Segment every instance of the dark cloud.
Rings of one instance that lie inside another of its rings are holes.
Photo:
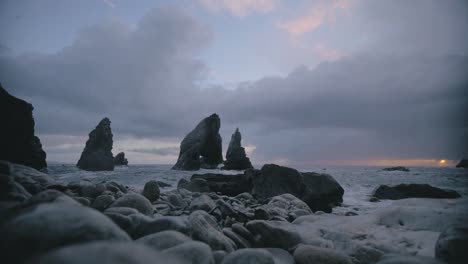
[[[72,45],[55,54],[29,54],[13,57],[0,55],[0,78],[9,92],[33,102],[38,132],[43,134],[86,135],[103,116],[111,118],[114,135],[128,135],[137,137],[172,138],[179,140],[204,117],[216,111],[222,118],[222,136],[227,142],[235,127],[240,127],[245,144],[255,145],[254,160],[258,162],[286,159],[294,163],[305,163],[316,160],[447,158],[456,160],[467,153],[468,122],[466,118],[468,99],[468,58],[465,49],[459,43],[452,45],[453,38],[445,32],[440,33],[446,39],[418,52],[395,52],[401,49],[396,46],[388,53],[380,52],[385,46],[343,58],[335,62],[322,63],[315,69],[300,67],[285,77],[269,77],[228,90],[213,88],[200,89],[197,83],[205,75],[206,67],[196,56],[208,45],[211,37],[210,30],[194,18],[178,9],[155,9],[143,18],[134,28],[116,21],[109,21],[83,30]],[[415,29],[404,31],[405,23],[413,21],[409,17],[419,10],[412,7],[397,26],[382,22],[381,28],[370,28],[372,32],[386,29],[396,37],[384,45],[391,46],[405,36],[413,34]],[[177,147],[148,149],[128,149],[135,152],[168,155],[177,154]],[[444,23],[431,32],[434,36],[448,27]],[[375,45],[385,38],[377,32]],[[419,35],[412,35],[419,46]]]

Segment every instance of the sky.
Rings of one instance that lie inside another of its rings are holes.
[[[203,118],[213,113],[220,114],[224,152],[235,129],[239,127],[247,152],[254,164],[274,163],[302,167],[321,165],[362,165],[451,166],[468,153],[468,2],[463,0],[396,0],[392,1],[356,0],[179,0],[79,0],[0,0],[0,82],[12,94],[33,104],[36,130],[46,152],[48,161],[75,163],[83,150],[88,134],[103,117],[110,117],[114,137],[114,154],[124,151],[132,164],[174,164],[177,158],[180,141]]]

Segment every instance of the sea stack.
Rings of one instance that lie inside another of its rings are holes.
[[[121,152],[117,154],[114,158],[114,165],[117,166],[128,165],[128,161],[125,157],[125,153],[123,152]]]
[[[35,124],[32,112],[34,108],[31,104],[15,97],[9,94],[0,83],[0,120],[2,127],[0,130],[0,160],[4,160],[32,167],[39,170],[47,168],[46,158],[46,154],[43,149],[39,138],[34,135],[34,130]]]
[[[179,156],[177,162],[172,169],[179,170],[196,170],[203,168],[213,169],[223,162],[222,151],[222,140],[219,131],[221,123],[218,114],[213,114],[204,119],[185,137],[181,143]]]
[[[249,158],[246,155],[245,149],[241,145],[242,136],[237,127],[231,138],[228,149],[226,155],[226,160],[222,169],[227,170],[243,170],[253,168]]]
[[[468,159],[463,159],[455,166],[458,168],[468,168]]]
[[[78,162],[77,165],[80,169],[91,171],[109,171],[114,169],[114,159],[111,151],[113,144],[113,137],[110,125],[111,121],[107,118],[102,119],[94,130],[89,133],[89,138]]]

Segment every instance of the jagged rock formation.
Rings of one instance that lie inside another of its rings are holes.
[[[253,168],[249,158],[246,155],[245,149],[241,146],[241,142],[242,138],[238,128],[237,127],[232,136],[226,155],[226,160],[222,169],[227,170],[243,170]]]
[[[455,166],[458,168],[468,168],[468,159],[463,159]]]
[[[402,166],[395,166],[397,167],[393,167],[383,168],[382,171],[397,171],[407,172],[411,171],[407,168]]]
[[[0,120],[1,124],[0,135],[0,160],[5,160],[20,164],[26,165],[38,169],[42,169],[47,167],[46,158],[46,153],[44,152],[39,138],[34,135],[34,128],[35,124],[32,113],[34,107],[30,104],[9,94],[0,83]]]
[[[220,125],[220,117],[216,114],[212,114],[212,115],[204,119],[185,137],[181,143],[179,156],[177,162],[172,169],[179,170],[197,170],[201,168],[216,168],[219,164],[223,162],[222,151],[222,140],[219,133]]]
[[[94,171],[113,170],[114,168],[114,159],[111,152],[113,143],[113,137],[110,125],[111,123],[107,117],[102,119],[95,129],[89,134],[89,138],[78,162],[77,167],[84,170]]]
[[[459,193],[453,190],[447,190],[434,187],[428,184],[401,184],[394,186],[380,185],[374,192],[373,197],[380,199],[387,199],[394,200],[410,198],[436,198],[440,199],[451,198],[457,198],[461,197]]]
[[[128,165],[128,161],[125,157],[125,153],[123,152],[121,152],[117,154],[114,158],[114,165],[117,166],[124,165]]]

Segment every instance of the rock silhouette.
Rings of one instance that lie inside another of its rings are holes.
[[[463,159],[455,166],[458,168],[468,168],[468,159]]]
[[[216,168],[219,164],[223,162],[222,151],[222,140],[219,131],[221,123],[218,114],[213,114],[204,119],[185,137],[181,143],[179,156],[177,162],[172,169],[179,170],[197,170],[201,168]]]
[[[125,153],[123,152],[121,152],[117,154],[114,158],[114,165],[118,166],[121,165],[128,165],[128,161],[125,157]]]
[[[89,138],[78,162],[77,167],[84,170],[93,171],[114,170],[114,159],[111,152],[113,143],[113,137],[110,125],[111,123],[107,117],[102,119],[94,130],[89,133]]]
[[[241,145],[242,136],[237,127],[232,136],[226,155],[226,160],[222,169],[229,170],[243,170],[253,168],[249,158],[246,155],[245,149]]]
[[[35,124],[32,112],[34,108],[31,104],[15,97],[9,94],[0,83],[0,120],[2,128],[0,131],[0,160],[5,160],[20,164],[26,165],[38,169],[42,169],[47,167],[46,158],[46,153],[42,150],[42,145],[39,138],[34,135],[34,128]]]

